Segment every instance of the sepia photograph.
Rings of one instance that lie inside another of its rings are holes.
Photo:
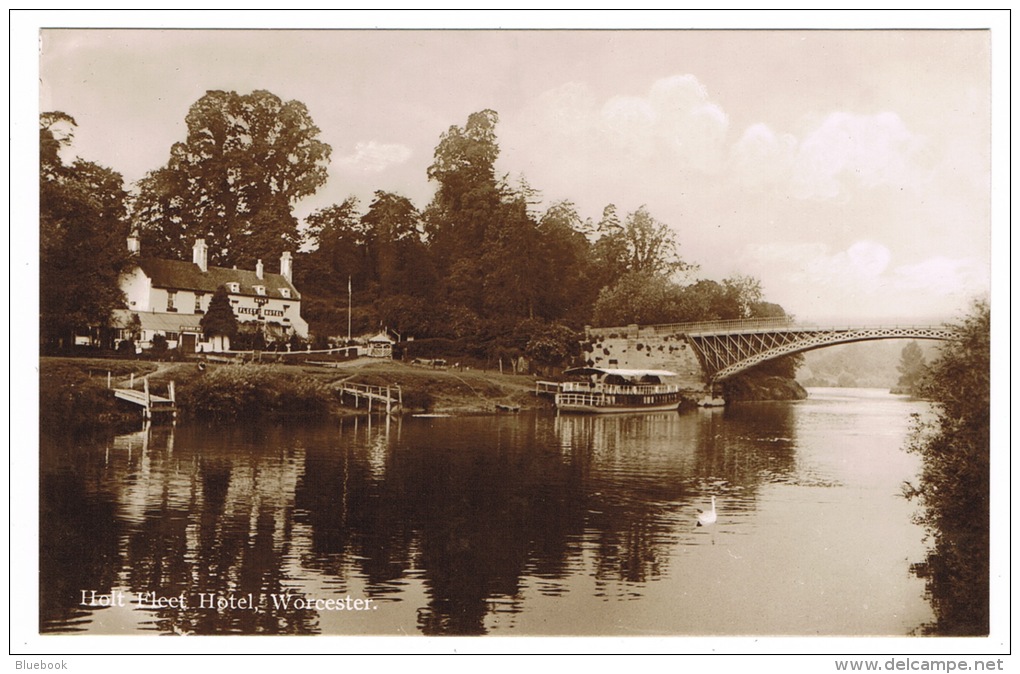
[[[857,15],[861,24],[780,12],[751,27],[722,11],[711,26],[637,12],[521,24],[438,13],[390,26],[331,13],[132,15],[38,12],[27,40],[37,48],[38,78],[24,94],[37,128],[11,129],[37,152],[39,177],[23,181],[39,211],[25,214],[35,238],[15,244],[37,290],[38,352],[26,358],[38,407],[19,421],[34,429],[14,446],[33,459],[11,473],[12,499],[26,489],[25,561],[12,654],[291,652],[296,635],[345,638],[301,641],[303,652],[451,652],[601,652],[879,654],[871,658],[822,658],[820,669],[934,669],[945,653],[963,654],[965,669],[1000,669],[1010,643],[1000,620],[1009,576],[1008,423],[993,406],[993,321],[1009,320],[1009,291],[993,293],[995,220],[1003,216],[993,186],[995,131],[993,56],[1010,34],[982,14],[923,22],[924,14]],[[35,168],[12,159],[12,175]]]

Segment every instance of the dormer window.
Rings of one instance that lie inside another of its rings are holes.
[[[177,312],[177,308],[175,306],[176,291],[170,289],[167,293],[167,303],[166,312]]]
[[[227,285],[228,291],[232,293],[240,293],[240,284],[237,282],[229,282],[225,285]]]
[[[266,294],[266,290],[265,286],[259,285],[254,285],[253,288],[256,295],[263,296]]]
[[[289,298],[291,297],[290,290],[289,288],[280,288],[279,291],[282,297],[285,298]]]

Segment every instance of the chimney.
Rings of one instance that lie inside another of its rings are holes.
[[[263,279],[264,273],[264,266],[260,258],[257,262],[255,270],[258,279]]]
[[[127,239],[127,246],[129,254],[133,256],[136,256],[140,254],[140,239],[136,233],[131,233]]]
[[[193,262],[198,265],[202,272],[207,272],[207,248],[205,243],[205,239],[196,239],[193,250]]]
[[[280,274],[286,278],[289,282],[293,282],[292,273],[292,257],[289,251],[282,252],[280,263]]]

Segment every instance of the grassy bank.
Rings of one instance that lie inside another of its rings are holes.
[[[40,423],[85,428],[137,421],[141,409],[115,399],[107,387],[108,376],[113,387],[126,387],[132,378],[148,377],[152,392],[164,394],[170,381],[174,381],[179,413],[183,418],[235,419],[304,417],[319,418],[365,411],[342,407],[336,388],[342,381],[379,386],[400,386],[405,411],[458,414],[495,412],[499,407],[530,408],[547,404],[534,396],[534,378],[479,370],[437,369],[409,365],[400,362],[365,359],[344,363],[336,368],[307,365],[245,364],[152,363],[148,361],[60,358],[43,358],[40,362]]]

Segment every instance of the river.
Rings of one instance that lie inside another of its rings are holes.
[[[44,432],[40,457],[40,632],[47,633],[132,634],[524,635],[908,635],[933,618],[923,583],[910,569],[924,557],[923,530],[911,520],[917,506],[903,498],[900,485],[920,472],[919,458],[903,451],[912,415],[928,406],[873,389],[813,389],[803,402],[736,404],[723,409],[621,416],[557,416],[550,413],[465,417],[352,418],[313,425],[160,426],[91,443]],[[716,497],[716,524],[696,527],[698,509],[708,510]]]

